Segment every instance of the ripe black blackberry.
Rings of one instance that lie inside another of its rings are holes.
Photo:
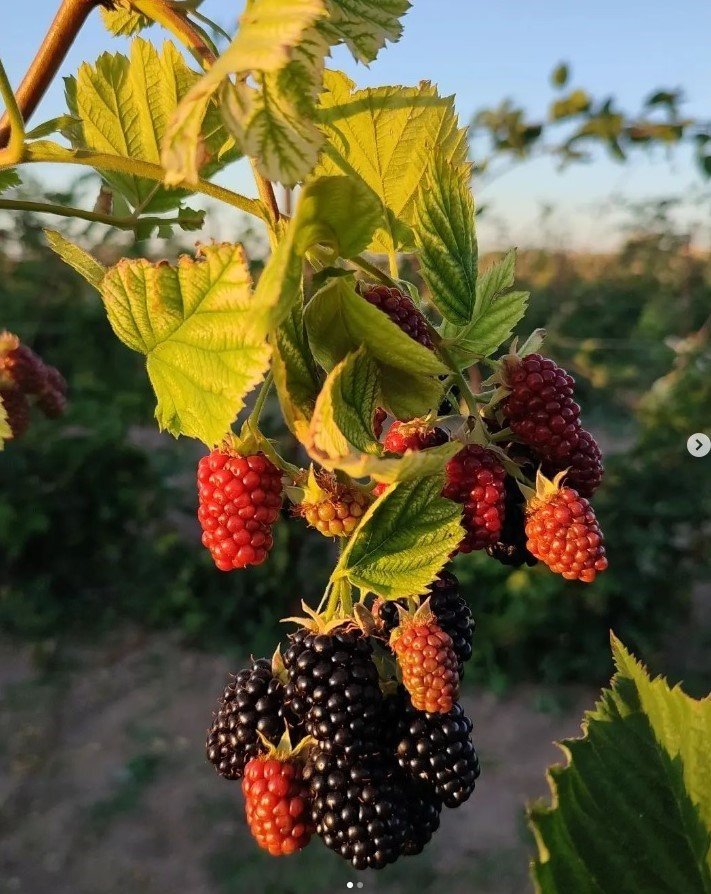
[[[416,306],[410,297],[404,294],[400,290],[383,285],[367,284],[361,284],[358,289],[364,299],[387,315],[403,332],[428,349],[433,350],[434,346],[430,335],[426,318]]]
[[[366,754],[377,746],[381,733],[380,723],[383,700],[376,667],[372,660],[373,650],[368,638],[359,630],[341,627],[328,634],[302,628],[292,635],[290,644],[284,654],[284,663],[289,676],[286,695],[288,706],[303,723],[306,732],[316,740],[323,751],[344,751],[350,755]]]
[[[476,780],[480,773],[479,761],[471,739],[472,724],[458,702],[448,714],[418,712],[399,693],[396,697],[401,700],[400,719],[395,750],[400,767],[413,778],[429,784],[447,808],[456,808],[468,799],[474,790]]]
[[[327,847],[349,861],[357,869],[380,869],[398,859],[407,845],[413,850],[420,843],[411,830],[416,815],[408,813],[402,781],[396,764],[390,757],[377,752],[365,757],[353,759],[342,752],[327,753],[318,748],[310,757],[304,769],[304,779],[308,782],[312,801],[312,817],[317,833]]]
[[[522,492],[513,478],[507,476],[506,483],[506,496],[504,522],[500,538],[496,543],[486,547],[487,554],[505,566],[514,567],[520,567],[525,564],[531,567],[537,564],[537,560],[529,551],[526,546],[527,538],[525,532],[525,502]]]
[[[273,674],[270,661],[264,658],[255,661],[247,668],[241,670],[225,688],[219,707],[208,733],[206,745],[207,757],[221,776],[233,780],[241,778],[246,764],[265,750],[258,734],[262,734],[271,744],[277,744],[285,730],[285,720],[293,720],[284,707],[285,688]],[[294,730],[296,724],[289,722],[292,739],[296,742],[300,737],[298,730]]]
[[[439,827],[442,803],[429,785],[408,779],[404,784],[405,803],[407,828],[402,852],[402,856],[414,856],[420,854]]]
[[[430,599],[430,607],[440,627],[451,637],[459,665],[460,680],[463,675],[463,665],[471,658],[474,623],[469,605],[459,592],[459,583],[455,575],[444,569],[428,588]],[[393,601],[382,601],[377,604],[378,619],[382,626],[383,632],[389,635],[399,622],[397,603],[406,609],[408,600],[400,599]]]

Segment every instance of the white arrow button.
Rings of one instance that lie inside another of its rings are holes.
[[[711,438],[703,432],[691,434],[687,441],[687,448],[689,453],[696,458],[703,458],[711,452]]]

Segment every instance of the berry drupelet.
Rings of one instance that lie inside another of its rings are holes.
[[[264,563],[273,543],[271,529],[278,516],[282,503],[281,472],[262,453],[246,456],[219,450],[215,450],[200,460],[198,467],[199,520],[203,530],[202,542],[209,550],[218,569],[226,571]]]
[[[30,406],[25,393],[17,388],[0,388],[0,401],[4,409],[13,440],[22,437],[26,432],[29,427],[30,421]]]
[[[293,720],[284,707],[285,686],[273,675],[269,660],[263,658],[255,661],[247,668],[240,671],[225,689],[219,707],[207,736],[206,749],[208,760],[213,764],[220,775],[228,779],[241,779],[246,763],[265,751],[260,735],[273,744],[277,743],[285,731],[287,721]],[[289,721],[289,726],[293,731],[295,724]]]
[[[303,723],[307,733],[315,739],[324,752],[339,751],[354,755],[367,753],[377,746],[380,735],[380,720],[383,700],[370,641],[360,630],[340,627],[329,633],[321,633],[302,628],[292,635],[284,656],[284,664],[288,673],[287,702],[290,708]]]
[[[499,539],[504,522],[505,502],[505,483],[506,473],[503,465],[493,453],[480,445],[472,444],[464,446],[446,465],[446,482],[441,496],[463,505],[462,524],[466,533],[458,548],[460,552],[465,553],[485,548]]]

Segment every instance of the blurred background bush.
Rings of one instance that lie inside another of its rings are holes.
[[[128,620],[147,628],[172,628],[192,645],[264,652],[277,636],[277,620],[323,589],[324,551],[333,548],[299,522],[279,525],[276,546],[268,564],[241,574],[220,575],[202,548],[195,518],[195,465],[201,449],[192,442],[158,435],[152,422],[153,402],[142,359],[119,344],[109,329],[99,298],[45,247],[38,218],[26,215],[6,219],[0,245],[0,303],[3,323],[67,375],[71,398],[69,413],[58,423],[35,422],[25,440],[8,448],[0,460],[0,627],[13,636],[35,640],[60,637],[64,632],[89,636]],[[519,254],[518,283],[533,292],[526,330],[541,325],[549,330],[546,351],[576,376],[585,418],[605,447],[607,476],[596,502],[609,547],[610,569],[590,586],[571,585],[540,568],[510,571],[481,554],[459,559],[458,570],[478,623],[474,676],[495,689],[526,678],[548,682],[604,680],[609,671],[608,628],[655,666],[655,654],[685,619],[693,587],[708,574],[710,495],[699,483],[699,468],[686,454],[686,437],[701,426],[711,404],[709,313],[711,306],[711,259],[689,248],[689,238],[672,223],[673,202],[658,202],[631,209],[634,221],[619,252],[605,256],[530,250]],[[275,406],[266,426],[289,450],[288,433],[279,430]],[[104,242],[99,249],[109,258],[127,250],[120,242]]]

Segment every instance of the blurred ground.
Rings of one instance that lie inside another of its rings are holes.
[[[37,654],[0,642],[0,787],[2,854],[0,861],[0,891],[28,894],[220,894],[234,892],[261,894],[325,894],[346,889],[347,880],[364,881],[364,891],[397,892],[446,890],[450,894],[519,894],[530,889],[526,876],[530,845],[521,809],[525,800],[546,794],[545,767],[560,756],[551,741],[578,733],[582,712],[594,702],[595,691],[571,686],[553,692],[530,686],[517,688],[504,698],[470,691],[464,700],[475,723],[475,739],[484,766],[480,783],[469,804],[444,816],[441,830],[426,854],[379,874],[356,875],[315,841],[304,854],[284,862],[261,857],[248,839],[242,822],[240,788],[217,777],[203,759],[203,740],[213,698],[220,692],[227,666],[224,658],[181,649],[171,637],[124,632],[96,649],[82,648],[54,657],[44,671],[37,671]]]

